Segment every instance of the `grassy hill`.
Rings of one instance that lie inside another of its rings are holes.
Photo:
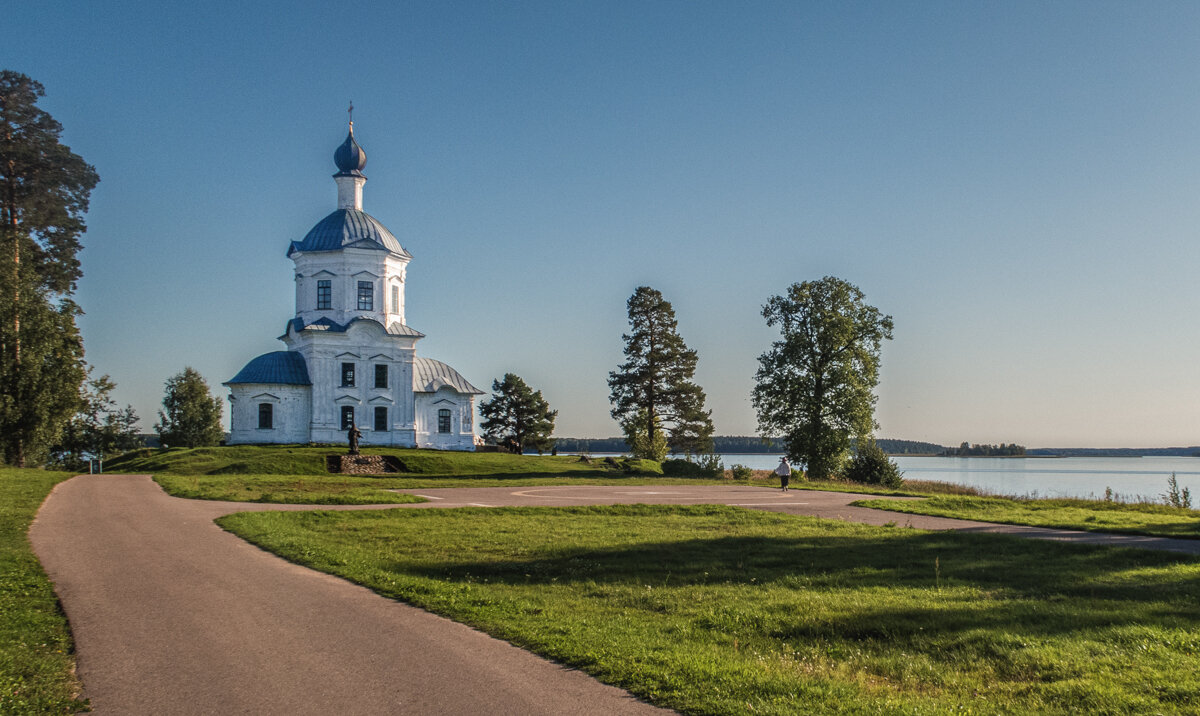
[[[323,446],[291,445],[287,446],[230,446],[195,448],[143,449],[128,453],[105,463],[107,472],[167,475],[327,475],[326,456],[345,453],[343,446]],[[655,462],[633,460],[614,466],[597,458],[586,464],[575,456],[538,456],[375,447],[363,447],[363,454],[390,455],[400,462],[404,475],[425,476],[528,476],[599,477],[617,474],[662,474]]]

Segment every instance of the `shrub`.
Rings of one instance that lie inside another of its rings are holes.
[[[1164,501],[1172,507],[1190,509],[1192,505],[1190,490],[1185,487],[1180,490],[1175,473],[1172,473],[1168,481],[1168,492],[1162,496]]]
[[[845,472],[845,478],[853,482],[896,488],[903,484],[903,477],[898,467],[874,441],[870,440],[862,443],[848,465]]]
[[[742,481],[749,481],[753,476],[753,470],[745,465],[735,464],[730,467],[732,479]]]
[[[698,465],[704,475],[711,477],[719,477],[723,476],[724,470],[724,466],[719,455],[713,452],[698,456]]]
[[[664,476],[690,476],[698,474],[698,466],[690,461],[685,459],[674,458],[664,460],[661,464]]]
[[[662,473],[666,476],[714,477],[723,474],[723,467],[718,456],[714,454],[699,456],[697,463],[687,459],[677,458],[667,459],[662,462]]]

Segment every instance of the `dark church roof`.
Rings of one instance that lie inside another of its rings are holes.
[[[276,351],[259,356],[250,361],[235,377],[225,383],[224,385],[253,383],[258,384],[296,385],[312,385],[304,358],[300,353],[288,351]]]
[[[379,221],[361,210],[353,209],[337,209],[315,225],[301,241],[292,243],[288,251],[289,257],[293,252],[334,251],[349,247],[386,250],[407,258],[412,257],[400,244],[394,235]]]

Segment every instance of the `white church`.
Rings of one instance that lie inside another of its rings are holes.
[[[475,396],[483,394],[447,364],[415,355],[417,341],[425,335],[406,324],[404,305],[406,272],[411,256],[388,229],[362,209],[365,153],[355,140],[351,121],[348,137],[335,152],[337,209],[314,226],[301,241],[293,241],[286,254],[295,264],[295,315],[280,338],[288,349],[257,356],[226,384],[231,391],[231,443],[345,443],[350,426],[359,427],[362,444],[461,450],[475,449],[473,422]]]

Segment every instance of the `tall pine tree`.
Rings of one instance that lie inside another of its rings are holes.
[[[677,332],[677,323],[673,309],[659,291],[644,286],[638,288],[627,302],[631,333],[623,335],[625,362],[609,375],[611,414],[622,426],[629,444],[655,444],[655,429],[665,430],[668,444],[675,450],[694,454],[711,451],[713,429],[710,411],[705,409],[705,392],[692,381],[697,363],[697,352],[688,348]]]
[[[58,140],[63,127],[35,103],[45,93],[41,84],[19,73],[0,70],[0,247],[3,251],[0,274],[0,450],[5,461],[20,466],[43,459],[50,444],[77,409],[85,376],[82,341],[74,322],[80,308],[70,299],[81,273],[78,255],[90,193],[99,179],[93,168]]]
[[[535,391],[518,376],[507,372],[502,380],[492,381],[493,398],[480,404],[480,414],[484,419],[481,426],[488,438],[508,447],[518,454],[527,449],[533,449],[540,453],[552,449],[553,441],[550,437],[558,411],[550,409],[540,390]]]

